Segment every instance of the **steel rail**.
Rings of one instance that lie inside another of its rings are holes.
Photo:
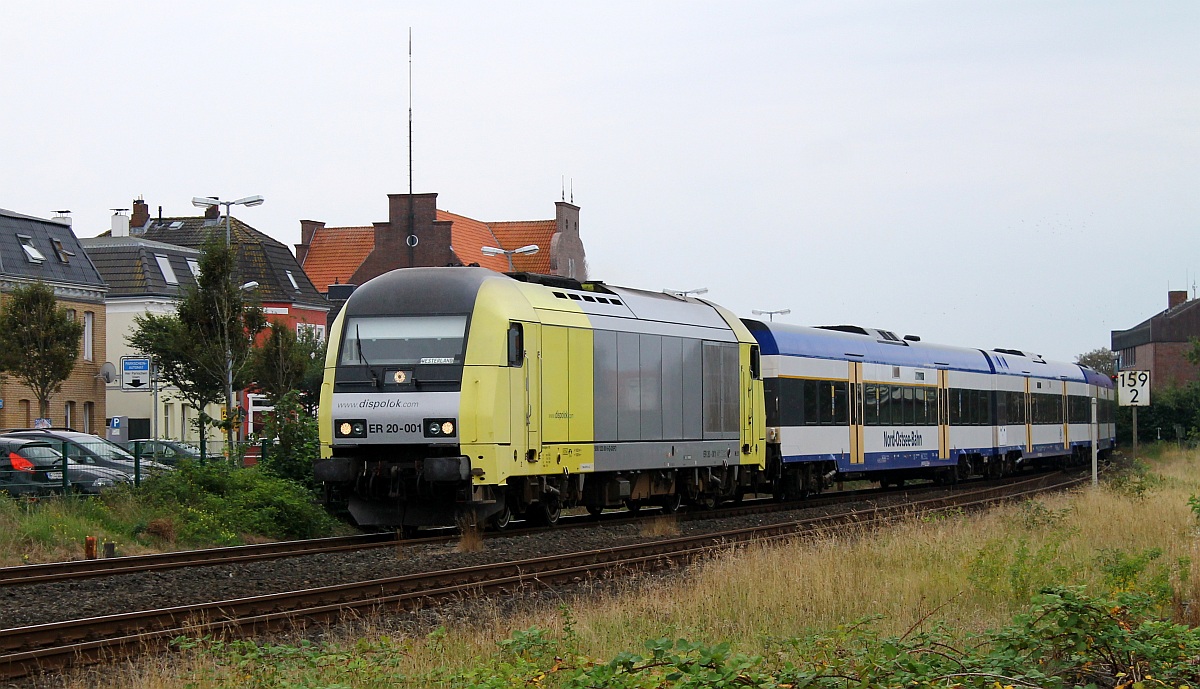
[[[179,551],[91,560],[80,560],[0,567],[0,586],[24,585],[202,566],[214,566],[317,554],[362,550],[399,545],[445,544],[457,540],[457,535],[399,539],[392,533],[371,534]],[[680,520],[717,519],[739,516],[824,507],[889,493],[872,488],[852,491],[840,491],[798,501],[776,502],[764,498],[707,510],[688,510],[677,513]],[[597,524],[612,525],[638,523],[659,512],[649,507],[637,517],[626,513],[612,513],[597,519],[591,516],[565,517],[559,525],[550,527],[533,527],[518,525],[502,532],[485,532],[484,538],[500,538],[558,528],[586,528]],[[890,491],[890,494],[917,494],[948,489],[934,484],[919,484]],[[973,485],[964,481],[959,487]]]
[[[355,609],[389,607],[414,610],[443,600],[498,591],[511,591],[524,586],[577,581],[615,570],[652,570],[703,557],[720,550],[826,532],[849,523],[870,528],[910,516],[953,510],[968,510],[1077,485],[1089,479],[1046,475],[1005,486],[997,486],[916,502],[769,525],[762,525],[575,553],[358,582],[196,605],[175,607],[0,630],[0,677],[13,678],[79,661],[88,662],[159,646],[177,636],[268,629],[297,619],[330,620]]]

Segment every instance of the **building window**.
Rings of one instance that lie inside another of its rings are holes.
[[[31,404],[31,400],[19,400],[19,416],[23,421],[24,428],[32,428]]]
[[[186,259],[189,269],[194,278],[199,279],[200,275],[200,268],[197,260],[188,258],[190,259]]]
[[[75,420],[74,410],[75,412],[75,402],[69,401],[65,403],[64,414],[64,426],[68,428],[73,428],[73,424]]]
[[[84,312],[84,330],[83,339],[84,361],[94,361],[94,348],[93,344],[94,328],[94,312]]]
[[[317,342],[325,342],[325,325],[313,324],[301,322],[296,324],[296,332],[297,336],[301,336],[307,332],[315,335]]]
[[[39,264],[45,262],[45,257],[38,249],[33,246],[33,240],[31,236],[27,235],[17,235],[26,256],[28,262]]]
[[[169,438],[173,438],[172,429],[172,416],[174,412],[174,405],[169,403],[164,404],[162,418],[162,437]]]
[[[157,263],[166,283],[172,285],[178,285],[179,281],[170,263],[168,256],[155,254],[155,258]]]
[[[81,420],[83,425],[82,432],[87,433],[91,433],[94,426],[93,420],[94,418],[94,402],[84,402],[83,407],[83,416]]]
[[[179,440],[185,440],[188,438],[189,430],[189,415],[190,407],[186,404],[181,404],[179,432]]]
[[[61,240],[52,238],[51,242],[57,257],[60,262],[65,264],[69,263],[69,258],[74,256],[75,253],[66,249]]]

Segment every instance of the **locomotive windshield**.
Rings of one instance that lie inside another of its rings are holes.
[[[346,319],[339,365],[402,365],[462,363],[467,319],[466,315],[447,316],[356,317]]]

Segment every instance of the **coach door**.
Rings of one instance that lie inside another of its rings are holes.
[[[1030,379],[1025,377],[1024,382],[1025,388],[1023,398],[1023,404],[1025,405],[1026,445],[1025,451],[1027,455],[1033,453],[1033,442],[1032,431],[1034,419],[1032,417],[1032,407],[1030,393]]]
[[[849,404],[850,465],[861,465],[865,463],[864,437],[864,430],[863,426],[864,414],[863,367],[861,362],[852,361],[847,363],[849,367],[848,376],[850,393]]]
[[[948,371],[939,368],[937,377],[938,423],[938,458],[942,460],[949,459],[949,417],[950,413],[949,404]]]

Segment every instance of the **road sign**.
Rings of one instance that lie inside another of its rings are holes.
[[[150,360],[146,358],[121,358],[122,390],[137,390],[148,389],[150,384]]]
[[[1119,406],[1150,406],[1151,398],[1150,373],[1146,371],[1120,371],[1119,376]]]

